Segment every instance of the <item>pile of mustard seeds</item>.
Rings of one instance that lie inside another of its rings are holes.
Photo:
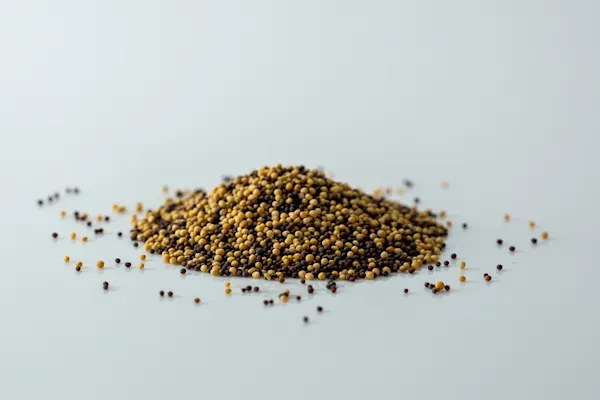
[[[414,272],[424,265],[438,262],[438,256],[443,248],[447,229],[436,222],[436,214],[370,195],[328,178],[323,172],[299,166],[277,166],[258,169],[248,174],[227,180],[207,193],[201,190],[179,194],[174,198],[168,198],[162,207],[148,212],[141,218],[132,220],[131,241],[145,243],[144,250],[162,255],[164,261],[191,270],[210,273],[215,276],[238,276],[284,281],[286,277],[305,279],[340,280],[372,279],[398,272]]]

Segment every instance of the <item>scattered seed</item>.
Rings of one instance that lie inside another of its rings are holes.
[[[173,297],[173,293],[174,292],[170,291],[167,293],[168,297]]]
[[[165,293],[164,292],[162,289],[159,293],[160,297],[163,297]]]
[[[316,310],[320,313],[323,312],[323,307],[321,306],[317,306]]]
[[[465,282],[466,280],[465,276],[461,276],[463,275],[459,276],[459,281],[461,282]]]
[[[466,267],[466,263],[464,261],[460,261],[459,264],[459,268],[461,269],[465,269]]]
[[[225,287],[224,293],[227,295],[231,294],[231,290],[232,291],[228,286],[226,289]]]
[[[77,234],[73,232],[70,234],[70,238],[73,240],[75,240],[77,235],[75,235]]]
[[[303,321],[305,324],[309,322],[309,318],[306,316],[304,316],[303,319]]]
[[[429,288],[430,286],[429,282],[425,282],[424,285],[425,288]]]
[[[118,232],[117,235],[118,237],[122,237],[123,236],[122,232]]]
[[[127,262],[123,265],[125,265],[125,267],[130,268],[131,267],[131,263],[129,262]]]
[[[185,268],[183,268],[180,270],[180,274],[182,275],[185,275],[187,271]]]
[[[103,288],[104,290],[108,290],[109,286],[109,283],[107,282],[103,282]]]
[[[66,211],[62,210],[59,212],[60,217],[63,218],[66,216]]]
[[[64,256],[63,260],[64,260],[65,263],[68,263],[70,261],[70,257],[68,256]]]
[[[491,279],[492,279],[490,275],[486,275],[484,279],[487,281],[491,281]]]
[[[231,283],[230,285],[230,281],[229,283],[228,281],[224,283],[225,288],[226,287],[230,287]]]
[[[467,223],[463,223],[462,225],[463,229],[467,229],[468,227]]]
[[[287,303],[288,297],[287,295],[283,295],[283,294],[279,296],[279,299],[281,303]]]
[[[299,296],[296,296],[296,300],[299,301],[301,301],[301,296],[297,295]]]
[[[541,237],[543,240],[547,240],[549,236],[548,232],[543,232],[541,233]]]
[[[77,261],[79,262],[76,262],[76,267],[77,267],[81,268],[83,265],[81,261]]]
[[[503,268],[504,267],[500,264],[498,264],[496,268],[497,268],[498,271],[501,271]]]
[[[54,232],[54,234],[53,232],[51,236],[53,236],[51,237],[55,239],[58,238],[58,233]]]
[[[445,285],[444,284],[442,281],[438,281],[436,282],[434,287],[438,290],[439,290],[443,289]]]
[[[75,270],[78,272],[81,271],[81,266],[76,266]]]
[[[497,239],[497,243],[498,245],[502,245],[503,244],[503,240],[501,239]]]
[[[457,257],[458,256],[454,253],[452,253],[451,256],[452,259],[456,259]]]
[[[269,303],[269,300],[263,300],[263,303],[266,307]]]
[[[444,261],[444,264],[443,262],[444,266],[449,266],[449,261],[445,260],[447,261]]]
[[[97,261],[96,266],[98,267],[96,268],[102,269],[104,266],[104,262],[102,261]]]
[[[144,254],[140,254],[139,259],[143,261],[146,260],[146,255]]]
[[[510,252],[514,252],[516,250],[514,246],[510,246],[509,249]]]
[[[138,268],[139,270],[143,270],[145,268],[144,263],[139,263]]]
[[[504,221],[508,222],[510,220],[510,216],[509,214],[505,214],[504,217]]]
[[[81,239],[82,242],[85,243],[89,240],[88,239],[86,236],[83,236]]]
[[[529,225],[528,223],[530,229],[534,229],[536,225],[535,222],[531,221],[529,221]]]
[[[404,294],[408,294],[409,291],[406,287],[404,290]]]
[[[195,298],[194,301],[197,305],[198,304],[200,303],[200,298]]]
[[[429,265],[428,268],[429,271],[432,271],[434,269],[433,265]]]
[[[254,287],[254,292],[259,292],[260,290],[261,289],[257,286]]]
[[[537,244],[537,239],[535,238],[531,238],[532,245],[533,244]]]
[[[120,264],[121,260],[120,258],[115,258],[115,263]]]

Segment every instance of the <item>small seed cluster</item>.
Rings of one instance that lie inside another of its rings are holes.
[[[329,279],[355,280],[364,278],[371,279],[393,273],[414,271],[430,262],[437,262],[448,230],[437,223],[432,211],[417,211],[416,207],[407,207],[391,201],[379,199],[328,178],[322,172],[301,167],[278,167],[265,167],[221,184],[208,193],[198,190],[174,199],[169,198],[161,208],[148,212],[143,218],[132,220],[133,228],[130,237],[135,242],[145,242],[145,250],[162,255],[164,261],[217,276],[238,276],[278,280],[287,277],[324,280]]]

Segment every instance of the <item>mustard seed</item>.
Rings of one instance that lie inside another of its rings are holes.
[[[437,281],[434,286],[437,290],[439,290],[443,289],[445,285],[444,284],[442,281]]]
[[[146,260],[146,255],[144,254],[140,254],[139,259],[143,261]]]
[[[197,305],[198,304],[200,303],[200,298],[195,298],[194,301]]]
[[[250,292],[252,291],[252,286],[248,285],[247,287],[246,285],[246,290]]]
[[[297,295],[299,296],[296,296],[296,300],[299,301],[301,301],[301,296]]]
[[[439,289],[435,288],[433,288],[432,292],[433,294],[437,294],[439,291]]]
[[[144,263],[139,263],[138,268],[139,270],[143,270],[145,267]]]
[[[173,293],[174,292],[170,291],[167,293],[168,297],[173,297]]]
[[[530,229],[534,229],[536,225],[534,221],[529,221],[529,223],[528,224]]]
[[[98,267],[96,268],[102,269],[104,266],[104,262],[102,261],[97,261],[96,266]]]
[[[323,312],[323,307],[321,306],[317,306],[316,310],[320,313]]]
[[[309,318],[306,316],[303,317],[303,321],[306,325],[309,321]]]
[[[254,287],[254,292],[259,292],[260,290],[261,289],[257,286]]]
[[[68,256],[64,256],[63,260],[66,264],[67,263],[70,261],[70,257]]]
[[[118,237],[122,237],[123,236],[122,232],[118,232],[117,235]]]
[[[466,277],[461,275],[460,277],[459,275],[459,280],[460,282],[464,282],[466,281]]]
[[[498,245],[502,245],[503,244],[503,240],[501,239],[497,239],[497,243]]]
[[[246,292],[246,288],[242,287],[244,288],[241,288],[241,292],[244,293]]]
[[[497,268],[498,271],[501,271],[503,268],[504,267],[500,264],[498,264],[496,268]]]
[[[108,290],[109,286],[109,283],[107,282],[103,282],[103,288],[104,290]]]
[[[409,291],[406,287],[404,290],[404,294],[408,294]]]
[[[39,199],[37,202],[38,206],[43,206],[43,204],[44,204],[42,199]]]
[[[449,260],[448,262],[447,260],[443,262],[444,266],[447,266],[445,267],[449,266]]]
[[[86,236],[83,236],[81,239],[82,242],[85,243],[89,240],[88,239]]]
[[[163,297],[165,293],[164,292],[162,289],[159,293],[160,297]]]
[[[77,234],[73,232],[70,234],[70,238],[73,240],[75,240],[77,235],[75,235]]]
[[[458,256],[454,253],[451,254],[451,259],[456,259],[457,257]]]
[[[115,258],[115,263],[120,264],[121,261],[120,258]]]
[[[279,296],[279,299],[281,303],[287,303],[288,299],[288,296],[284,295],[280,295],[282,296]]]
[[[306,282],[306,280],[305,279],[301,279],[300,282],[301,284],[305,284]]]
[[[505,214],[504,217],[504,221],[508,222],[510,220],[510,216],[509,214]]]
[[[533,243],[534,245],[537,244],[537,239],[535,238],[531,238],[532,245]]]
[[[514,252],[516,250],[514,246],[510,246],[509,249],[510,252]]]
[[[450,286],[449,285],[445,285],[444,288],[446,291],[450,291]]]
[[[462,225],[463,229],[467,229],[468,227],[467,223],[463,223]]]
[[[187,271],[185,268],[183,268],[180,270],[180,274],[182,275],[185,275]]]
[[[93,226],[92,225],[92,223],[93,222],[90,221],[86,222],[86,226],[89,227]]]
[[[81,268],[83,265],[81,261],[77,261],[79,262],[76,262],[76,267],[77,267]]]
[[[226,287],[230,287],[231,283],[227,281],[224,283],[225,288]]]
[[[66,216],[66,211],[62,210],[59,212],[60,217],[63,218]]]
[[[77,272],[81,271],[81,266],[76,266],[75,269]]]
[[[543,232],[541,233],[541,237],[543,240],[547,240],[549,236],[548,232]]]
[[[483,278],[487,281],[491,281],[491,277],[492,276],[488,275]]]
[[[263,303],[266,307],[269,303],[269,301],[267,300],[263,300]]]
[[[430,265],[427,267],[429,271],[432,271],[434,269],[433,265]]]
[[[466,267],[466,263],[464,261],[460,261],[459,264],[459,268],[461,269],[465,269]]]
[[[425,282],[424,285],[425,288],[429,288],[430,286],[429,282]]]
[[[233,291],[229,288],[225,288],[224,293],[227,295],[231,294],[231,291]]]
[[[436,265],[435,263],[436,267],[441,267],[441,262],[437,261],[439,262],[436,262]]]
[[[59,238],[58,237],[58,233],[54,232],[55,233],[51,233],[53,234],[51,235],[53,239]]]
[[[125,267],[130,268],[131,267],[131,263],[129,262],[127,262],[123,265],[125,265]]]

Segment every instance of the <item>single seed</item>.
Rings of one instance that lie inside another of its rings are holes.
[[[37,202],[38,206],[42,206],[43,204],[43,200],[39,199]]]
[[[103,282],[103,288],[104,290],[108,290],[109,286],[109,283],[107,282]]]
[[[443,262],[444,266],[449,266],[449,261],[445,260],[447,261],[444,261],[444,264]]]
[[[468,227],[467,223],[463,223],[462,225],[463,229],[467,229]]]
[[[140,254],[139,258],[143,261],[146,260],[146,255],[144,254]]]
[[[441,266],[441,262],[437,261],[439,262],[436,262],[436,266],[439,267]]]
[[[510,216],[509,214],[505,214],[504,217],[504,221],[508,222],[510,220]]]
[[[431,271],[435,268],[431,265],[429,265],[428,268],[429,271]]]
[[[485,273],[483,274],[484,278],[490,274],[487,273]]]
[[[323,313],[323,307],[321,306],[317,306],[317,312],[321,313],[322,311]]]
[[[502,245],[503,244],[503,240],[501,239],[497,239],[497,243],[498,245]]]
[[[301,301],[301,296],[297,295],[299,296],[296,296],[296,300],[299,301]]]
[[[274,302],[271,298],[269,301],[270,306],[271,305],[275,304],[274,303]]]
[[[454,253],[451,254],[451,259],[456,259],[457,257],[458,256]]]
[[[125,265],[125,267],[130,268],[131,267],[131,263],[129,262],[127,262],[123,265]]]
[[[89,240],[88,239],[86,236],[83,236],[81,239],[82,242],[85,243]]]
[[[101,222],[103,218],[101,215],[97,215],[96,217],[96,221],[99,222]]]
[[[263,300],[263,303],[266,307],[269,303],[269,301],[267,300]]]
[[[89,227],[93,226],[92,225],[92,223],[93,222],[90,221],[86,222],[86,226]]]
[[[167,293],[168,297],[173,297],[173,293],[174,292],[170,291]]]
[[[133,245],[134,247],[138,247],[138,242],[134,242]]]
[[[543,240],[547,240],[549,236],[548,232],[543,232],[541,233],[541,237]]]
[[[438,293],[439,289],[435,288],[433,288],[432,293],[434,294]]]
[[[231,294],[231,289],[227,287],[226,289],[225,287],[224,293],[227,295]]]
[[[110,221],[110,217],[109,216],[105,216],[104,219],[105,222],[109,222]]]
[[[427,282],[425,282],[424,285],[425,288],[429,288],[430,286],[431,285]]]
[[[496,268],[497,268],[498,271],[501,271],[503,268],[504,267],[500,264],[498,264]]]
[[[241,288],[241,290],[244,294],[246,292],[246,288]]]
[[[98,267],[96,268],[102,269],[104,266],[104,262],[102,261],[97,261],[96,266]]]
[[[260,290],[261,289],[257,286],[254,287],[254,292],[259,292]]]
[[[301,279],[300,283],[303,284],[307,283],[306,282],[306,280],[305,279]]]
[[[76,233],[72,232],[70,235],[70,237],[73,241],[74,240],[76,239]]]
[[[63,260],[64,260],[65,263],[68,263],[70,261],[70,257],[68,256],[64,256]]]
[[[446,291],[450,291],[450,286],[449,285],[445,285],[444,288]]]
[[[305,324],[309,322],[309,318],[306,316],[304,316],[303,319],[303,321]]]
[[[160,297],[163,297],[164,296],[164,292],[162,289],[159,293]]]
[[[509,249],[510,252],[514,252],[515,251],[515,247],[514,246],[510,246]]]
[[[283,303],[287,303],[288,298],[289,297],[285,295],[281,295],[279,298],[280,302]]]
[[[442,281],[438,281],[435,283],[435,287],[438,291],[439,290],[443,289],[445,285],[444,284]]]
[[[406,287],[404,290],[404,294],[408,294],[409,291]]]
[[[81,268],[80,266],[76,266],[75,270],[78,272],[82,269]]]
[[[144,263],[139,263],[138,268],[139,270],[143,270],[145,266],[144,267]]]
[[[230,287],[231,283],[230,285],[230,282],[226,281],[224,284],[225,287]]]
[[[488,275],[483,278],[487,281],[491,281],[491,277],[492,276]]]
[[[248,285],[247,287],[246,285],[246,289],[248,292],[252,291],[252,286]]]
[[[530,229],[534,229],[536,225],[535,222],[531,221],[529,221],[529,225],[528,223]]]
[[[65,217],[66,215],[66,211],[62,210],[61,209],[60,214],[59,212],[60,217]]]
[[[464,261],[460,261],[459,264],[459,268],[461,269],[465,269],[466,267],[466,263]]]
[[[53,232],[51,236],[53,236],[51,237],[55,239],[58,238],[58,233],[54,232]]]
[[[183,268],[180,270],[180,274],[182,275],[185,275],[187,271],[185,268]]]
[[[465,276],[461,276],[463,275],[459,276],[459,281],[461,282],[465,282],[466,280]]]
[[[537,239],[535,238],[531,238],[532,245],[533,244],[537,244]]]
[[[77,267],[81,268],[83,265],[81,261],[77,261],[79,262],[76,262],[76,267]]]
[[[115,263],[120,264],[121,261],[120,258],[115,258]]]
[[[194,301],[197,305],[198,304],[200,303],[200,298],[195,298]]]
[[[123,233],[122,235],[122,232],[118,232],[117,235],[118,237],[122,237]]]

